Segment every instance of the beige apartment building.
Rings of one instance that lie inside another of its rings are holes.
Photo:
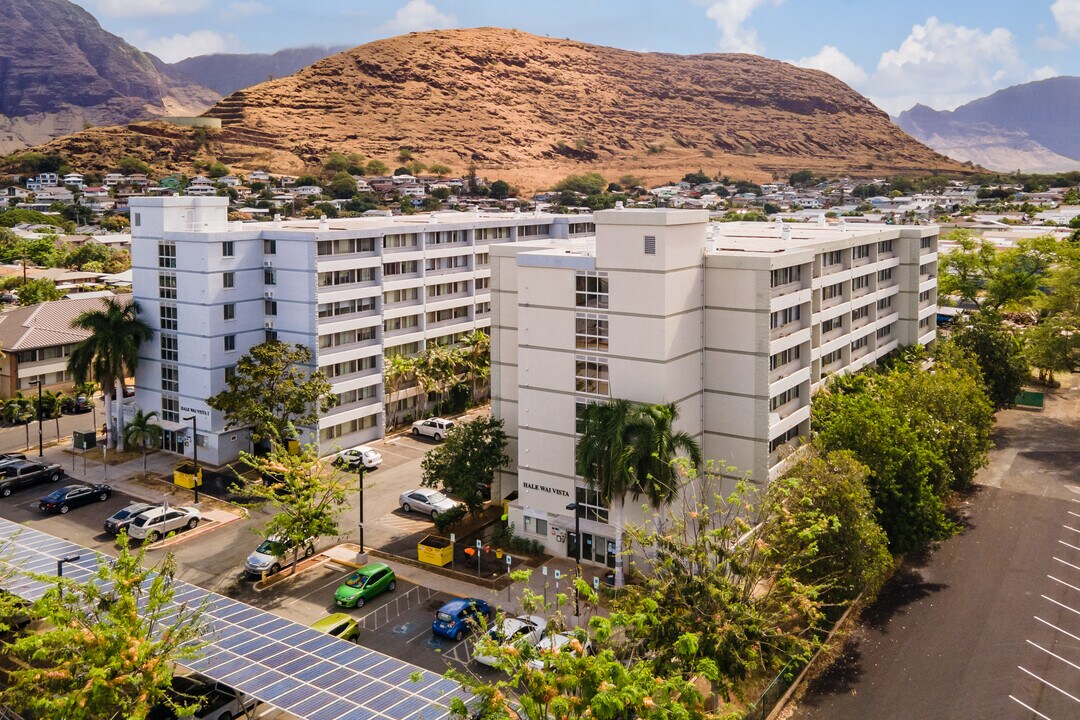
[[[932,343],[936,336],[937,227],[926,226],[711,223],[706,211],[617,209],[595,213],[595,238],[531,240],[492,247],[492,413],[505,419],[513,462],[499,479],[501,497],[518,490],[509,512],[516,533],[543,542],[550,553],[576,556],[575,519],[580,523],[583,561],[616,568],[622,524],[643,522],[647,513],[627,497],[624,510],[604,507],[573,470],[578,413],[586,404],[619,398],[646,403],[678,403],[680,414],[677,426],[700,441],[706,458],[738,469],[725,474],[764,485],[781,471],[784,459],[810,428],[810,398],[829,375],[857,370],[902,345]]]

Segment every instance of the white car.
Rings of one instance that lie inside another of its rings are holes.
[[[437,441],[442,441],[455,426],[455,422],[441,418],[432,418],[428,419],[415,421],[412,425],[412,434],[415,436],[423,436],[430,437]]]
[[[490,629],[485,637],[502,646],[525,644],[535,647],[540,643],[546,631],[548,622],[544,617],[535,615],[529,616],[522,616],[506,618],[498,625]],[[477,662],[491,667],[497,666],[500,658],[484,655],[477,649],[473,656]]]
[[[291,564],[293,559],[293,552],[291,547],[275,535],[263,541],[248,557],[245,562],[245,569],[249,574],[258,576],[265,572],[269,575],[277,574],[283,566]],[[310,557],[315,551],[315,538],[309,538],[302,543],[297,559]]]
[[[531,667],[538,670],[542,670],[544,666],[544,654],[557,654],[561,652],[576,652],[576,648],[569,646],[574,637],[563,633],[548,634],[535,646],[540,657],[531,659],[528,662]],[[587,639],[581,647],[581,652],[587,655],[592,653],[591,645]]]
[[[402,511],[409,512],[414,511],[430,515],[433,519],[439,514],[457,507],[459,503],[449,498],[440,491],[432,489],[417,489],[400,494],[399,501]]]
[[[361,445],[354,448],[343,450],[335,457],[335,463],[346,469],[354,470],[358,469],[361,461],[366,469],[374,469],[381,465],[383,458],[381,454],[372,447]]]
[[[128,534],[131,539],[148,539],[155,542],[165,537],[168,533],[184,529],[191,530],[198,526],[201,519],[201,513],[197,508],[189,507],[164,506],[154,508],[139,515],[128,525]]]

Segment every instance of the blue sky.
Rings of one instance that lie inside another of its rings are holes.
[[[1007,86],[1056,75],[1080,75],[1080,0],[906,0],[583,0],[308,0],[75,0],[96,16],[104,28],[169,62],[209,52],[265,52],[306,45],[354,45],[415,30],[454,27],[497,26],[634,50],[681,53],[748,52],[829,71],[894,115],[918,102],[945,110]]]

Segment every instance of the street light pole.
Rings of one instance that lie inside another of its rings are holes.
[[[63,565],[68,562],[73,562],[78,561],[81,557],[81,555],[69,555],[57,560],[57,577],[62,580],[63,576]],[[62,591],[63,587],[62,581],[58,583],[58,588],[61,598],[62,596]]]
[[[42,381],[39,379],[28,381],[33,385],[37,385],[38,395],[36,411],[38,424],[39,446],[39,458],[43,456],[43,442],[42,419]]]
[[[580,529],[580,512],[578,512],[579,506],[578,502],[573,502],[566,505],[566,509],[574,511],[575,517],[575,548],[576,570],[577,580],[581,580],[581,559],[582,545]],[[580,617],[579,598],[579,591],[577,585],[577,581],[575,581],[574,599],[575,605],[575,617]]]
[[[199,503],[199,486],[200,482],[198,452],[197,425],[197,416],[193,414],[192,416],[184,417],[184,421],[191,421],[192,425],[192,441],[194,472],[193,476],[194,500],[196,507]]]
[[[359,538],[360,554],[364,554],[364,478],[366,467],[361,456],[358,470],[359,482]]]

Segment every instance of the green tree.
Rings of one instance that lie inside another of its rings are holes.
[[[116,397],[123,398],[122,388],[125,378],[134,376],[138,366],[140,345],[152,338],[153,333],[149,325],[139,317],[140,309],[139,302],[107,298],[100,310],[85,311],[72,322],[72,327],[89,333],[89,337],[74,346],[68,359],[68,370],[78,385],[94,379],[103,389],[115,387]],[[118,411],[114,416],[111,394],[107,389],[104,393],[105,416],[110,424],[107,441],[108,447],[123,446],[123,413]]]
[[[561,180],[555,185],[555,189],[559,191],[579,192],[587,195],[598,194],[604,191],[608,184],[603,176],[596,172],[592,172],[581,175],[570,175]]]
[[[413,154],[411,150],[404,148],[400,148],[397,157],[398,162],[404,165],[405,164],[413,160]]]
[[[231,171],[229,167],[220,161],[216,161],[211,164],[207,170],[208,177],[216,179],[229,175]]]
[[[992,311],[985,310],[959,320],[950,337],[956,345],[972,354],[980,368],[986,392],[996,410],[1012,406],[1029,374],[1027,361],[1023,353],[1023,348],[1017,337],[1005,327],[1000,316]]]
[[[1039,381],[1044,384],[1053,386],[1055,382],[1054,376],[1056,372],[1072,372],[1080,363],[1080,328],[1069,318],[1051,316],[1025,331],[1023,335],[1025,354],[1031,365],[1039,371]]]
[[[42,397],[40,418],[44,419],[53,419],[55,423],[56,438],[58,443],[60,438],[60,432],[59,419],[62,417],[64,405],[70,402],[69,396],[62,392],[45,391]],[[38,412],[35,408],[35,418]]]
[[[336,404],[336,397],[331,394],[332,386],[320,370],[311,370],[313,352],[305,345],[270,341],[255,346],[237,362],[235,375],[228,380],[226,389],[208,399],[208,405],[224,414],[227,428],[250,426],[252,441],[280,443],[293,438],[296,426],[314,426],[321,415]]]
[[[797,454],[780,479],[770,484],[764,501],[773,520],[762,531],[761,538],[780,554],[795,556],[802,552],[806,538],[813,537],[817,553],[808,563],[791,568],[792,574],[803,584],[824,586],[823,599],[830,605],[843,606],[865,591],[872,597],[886,578],[892,561],[888,551],[887,537],[874,518],[874,503],[866,484],[869,469],[846,451],[823,452],[813,443]]]
[[[106,231],[119,233],[130,228],[130,222],[126,217],[119,215],[111,215],[102,219],[100,223],[101,228]]]
[[[340,171],[334,175],[327,187],[327,191],[333,198],[344,199],[351,198],[357,191],[357,182],[351,175],[344,171]]]
[[[47,278],[29,279],[20,285],[18,291],[18,301],[21,306],[36,305],[43,302],[59,300],[64,297],[64,292],[58,289],[55,282]]]
[[[428,171],[435,175],[440,179],[451,174],[453,171],[449,166],[437,163],[429,166]]]
[[[317,447],[309,445],[294,453],[279,445],[275,445],[269,455],[259,456],[241,452],[241,462],[257,471],[270,481],[249,483],[241,490],[244,494],[271,505],[278,511],[266,523],[264,530],[266,537],[278,537],[293,551],[292,569],[294,573],[299,557],[299,553],[309,538],[332,537],[342,533],[338,517],[348,498],[358,487],[352,476],[339,471],[331,464],[319,461]]]
[[[5,401],[2,407],[2,414],[4,421],[13,424],[24,424],[26,435],[26,447],[30,447],[29,432],[29,424],[36,416],[33,401],[20,391]]]
[[[472,399],[474,403],[479,401],[478,392],[478,381],[487,379],[490,374],[490,345],[491,339],[489,334],[483,330],[477,329],[461,338],[461,345],[466,366],[471,383],[471,389]]]
[[[384,368],[383,372],[386,407],[387,429],[395,427],[397,423],[397,410],[399,399],[397,395],[403,385],[414,379],[416,359],[399,354],[394,354],[384,359]]]
[[[368,176],[385,176],[389,174],[389,167],[384,163],[376,159],[371,159],[367,164],[365,168],[365,174]]]
[[[510,457],[504,452],[508,441],[501,418],[483,417],[470,422],[457,424],[449,433],[444,442],[426,455],[422,463],[422,485],[426,487],[444,487],[461,499],[471,514],[478,515],[485,505],[484,488],[492,486],[495,472],[510,463]]]
[[[674,502],[684,481],[683,476],[685,469],[675,461],[680,456],[686,458],[693,467],[700,467],[703,462],[701,447],[688,432],[674,430],[674,424],[678,417],[678,407],[675,403],[646,405],[639,407],[640,421],[639,432],[634,435],[633,440],[637,453],[635,473],[636,483],[631,490],[636,501],[638,491],[646,497],[653,508],[660,508],[663,504]]]
[[[157,411],[145,412],[139,408],[125,429],[125,434],[124,438],[126,443],[141,448],[144,462],[144,473],[147,469],[147,458],[148,450],[152,447],[157,447],[161,440],[162,429],[156,421],[158,416]]]
[[[349,160],[343,153],[337,152],[331,152],[323,163],[323,167],[327,172],[334,173],[346,170],[350,164]]]
[[[508,183],[500,179],[493,182],[490,188],[490,197],[500,200],[509,197],[511,189]]]
[[[987,282],[985,292],[985,301],[988,306],[995,309],[1007,306],[1021,306],[1030,305],[1039,294],[1039,285],[1049,272],[1050,256],[1032,240],[1022,240],[1016,248],[997,251],[992,273]]]
[[[814,178],[813,172],[806,169],[793,172],[789,175],[788,180],[789,184],[797,187],[809,185],[813,182]]]
[[[120,159],[117,165],[117,171],[127,175],[134,174],[150,174],[151,168],[146,162],[134,157],[127,156]]]
[[[963,301],[977,305],[979,293],[985,286],[994,264],[996,251],[991,244],[983,240],[977,240],[970,230],[956,228],[941,238],[957,243],[957,248],[942,256],[939,278],[939,292],[943,295],[956,295]]]
[[[50,586],[43,597],[32,605],[27,614],[41,621],[35,631],[7,637],[2,643],[3,656],[20,660],[7,671],[0,702],[36,717],[78,720],[144,720],[156,705],[171,706],[179,717],[189,714],[194,708],[178,706],[170,695],[174,664],[197,658],[206,636],[203,606],[176,602],[176,562],[169,554],[156,567],[146,568],[146,548],[130,552],[126,534],[121,533],[117,543],[118,555],[115,560],[99,554],[95,575],[84,581],[34,574],[34,579]]]

